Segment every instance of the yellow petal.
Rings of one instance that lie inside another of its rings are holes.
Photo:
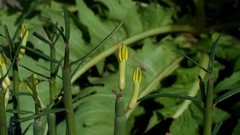
[[[142,79],[142,74],[141,69],[142,68],[138,67],[134,70],[133,79],[134,83],[140,83]]]
[[[22,25],[21,26],[20,32],[20,36],[22,39],[22,45],[25,46],[26,46],[28,35],[28,29],[26,25],[24,24]]]
[[[122,44],[122,46],[121,44],[118,50],[118,58],[120,62],[127,61],[128,57],[128,49],[126,45]]]
[[[31,84],[31,87],[35,88],[33,90],[28,86],[27,85],[27,89],[32,95],[34,90],[34,94],[36,92],[37,94],[38,84],[38,80],[36,75],[34,74],[33,74],[28,78],[29,84],[30,86]]]
[[[20,34],[21,40],[22,38],[22,44],[21,42],[22,46],[26,46],[28,37],[28,30],[26,25],[24,23],[22,26],[21,24]],[[25,53],[25,49],[20,49],[18,56],[18,59],[21,59]]]

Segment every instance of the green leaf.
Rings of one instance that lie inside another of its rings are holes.
[[[97,93],[96,89],[95,91],[93,91],[83,96],[76,96],[73,100],[73,102],[76,102],[89,96],[95,95]],[[76,108],[76,107],[77,106],[73,107]]]
[[[211,135],[217,135],[218,132],[223,123],[224,122],[219,122],[221,123],[217,123],[214,127]]]
[[[235,68],[239,68],[239,63],[238,65],[237,60],[239,60],[240,56],[239,51],[238,51],[240,48],[238,45],[239,39],[236,38],[228,35],[226,35],[225,34],[221,36],[221,40],[219,40],[218,47],[216,49],[216,56],[219,58],[221,58],[230,62],[232,62],[232,64],[236,64],[237,67],[233,67]],[[219,35],[218,33],[217,33],[216,33],[212,35],[212,40],[213,42],[215,38],[216,40]],[[236,71],[238,70],[233,70]]]
[[[68,44],[69,41],[70,35],[70,23],[69,14],[68,10],[64,7],[63,9],[64,13],[64,17],[65,27],[65,34],[64,34]]]
[[[224,90],[236,89],[236,88],[240,87],[240,80],[239,75],[240,77],[240,71],[236,72],[233,72],[231,76],[229,77],[224,78],[224,80],[223,80],[216,85],[214,89],[214,93],[216,93],[220,92]]]
[[[25,50],[33,52],[33,53],[42,57],[46,59],[55,63],[59,63],[59,61],[53,58],[38,51],[36,51],[36,50],[26,46],[25,46],[20,47],[25,49]]]
[[[177,53],[178,53],[178,54],[183,56],[187,59],[193,63],[201,69],[208,73],[210,73],[209,70],[208,70],[201,65],[197,62],[191,58],[186,55],[181,53],[174,50],[173,51]]]
[[[201,133],[199,133],[200,129],[200,124],[201,126],[203,122],[202,107],[200,108],[197,106],[193,104],[192,104],[189,109],[184,112],[178,119],[174,120],[170,128],[170,130],[172,134],[183,135],[196,135]],[[223,121],[229,118],[230,115],[227,113],[217,108],[214,108],[213,111],[213,123],[218,123]]]
[[[19,93],[10,94],[13,96],[24,96],[22,95],[27,96],[33,97],[32,96],[34,95],[28,92],[17,92]]]
[[[234,129],[233,133],[231,134],[234,135],[239,135],[240,133],[240,122],[238,122]]]
[[[33,32],[33,35],[43,42],[48,45],[51,45],[51,43],[46,39],[38,33],[37,32]]]
[[[139,99],[138,102],[140,102],[147,99],[152,98],[163,97],[178,98],[186,100],[190,100],[196,103],[201,104],[202,104],[202,101],[199,99],[198,98],[185,95],[183,95],[179,93],[163,93],[165,92],[161,93],[150,94],[144,97]]]
[[[209,63],[208,66],[208,70],[211,75],[214,67],[214,65],[215,51],[218,44],[219,38],[220,40],[221,35],[220,34],[214,43],[211,48],[210,55]]]
[[[16,51],[11,38],[9,32],[8,28],[5,24],[4,26],[5,36],[6,36],[9,48],[10,48],[10,52],[15,52]]]
[[[215,108],[217,107],[213,108],[213,124],[217,124],[226,120],[230,118],[230,114],[227,112],[219,108]]]
[[[189,109],[184,112],[178,119],[174,120],[172,124],[171,123],[170,131],[172,134],[183,135],[198,135],[199,133],[199,124],[202,123],[202,118],[203,120],[201,108],[198,107],[192,104]]]
[[[17,113],[22,115],[27,114],[34,114],[34,112],[30,111],[21,110],[19,111],[11,109],[7,109],[6,112],[13,113]]]
[[[42,74],[35,71],[31,69],[30,69],[27,67],[23,65],[18,65],[26,69],[27,70],[28,70],[33,73],[47,79],[50,79],[50,77],[43,75]]]
[[[158,91],[164,93],[166,92],[171,93],[180,93],[183,95],[199,98],[198,94],[199,92],[199,81],[197,77],[198,75],[204,77],[206,76],[206,72],[202,70],[200,70],[196,65],[195,67],[189,68],[178,68],[175,73],[174,76],[176,76],[176,79],[170,87],[162,88]],[[165,118],[171,117],[175,119],[176,119],[181,116],[184,112],[188,110],[190,105],[191,105],[191,101],[189,100],[185,100],[185,101],[179,98],[172,98],[163,97],[159,98],[156,98],[155,101],[160,103],[160,104],[164,106],[164,108],[159,109],[158,112],[160,112],[164,117]],[[200,58],[200,62],[202,66],[207,67],[208,61],[208,56],[205,54],[197,56]],[[164,81],[163,81],[162,83],[168,83]]]
[[[41,111],[41,113],[36,114],[29,116],[24,117],[17,120],[19,122],[23,122],[31,120],[37,118],[41,117],[48,114],[53,113],[61,112],[65,111],[65,108],[59,108],[59,109],[45,110]]]
[[[234,95],[238,93],[240,93],[240,88],[238,88],[236,89],[230,90],[223,94],[224,95],[219,96],[215,99],[214,100],[214,104],[216,104],[228,98],[229,98]]]

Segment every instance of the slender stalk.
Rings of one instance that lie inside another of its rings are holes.
[[[205,27],[206,23],[206,19],[204,5],[204,1],[202,0],[194,0],[194,4],[196,9],[196,13],[197,19],[199,25],[198,26],[198,30],[201,30]]]
[[[39,118],[35,118],[33,122],[33,131],[34,135],[43,135],[43,124],[41,118],[42,117],[37,117]],[[34,92],[35,98],[34,96],[35,108],[35,114],[39,114],[40,112],[40,105],[41,107],[40,102],[37,97],[38,97],[38,93],[36,91]]]
[[[43,124],[41,120],[41,118],[38,118],[34,120],[33,125],[34,129],[33,130],[33,134],[36,135],[43,135]]]
[[[19,75],[17,61],[14,61],[13,68],[12,67],[13,71],[13,98],[12,96],[13,102],[13,109],[17,111],[18,113],[20,110],[20,105],[19,96],[16,96],[17,92],[18,94],[19,88]],[[21,124],[18,122],[15,123],[15,128],[13,129],[15,129],[14,133],[17,135],[21,135],[22,133],[21,128]],[[20,114],[16,113],[14,113],[14,119],[16,120],[20,119]]]
[[[76,130],[75,119],[73,105],[72,100],[71,83],[71,68],[69,62],[69,46],[67,45],[66,44],[65,48],[64,65],[62,71],[63,79],[63,83],[64,99],[64,103],[66,111],[65,114],[66,118],[67,132],[68,135],[76,135]]]
[[[211,135],[212,125],[212,111],[213,107],[212,109],[213,105],[213,90],[214,82],[212,76],[210,75],[208,79],[207,87],[206,96],[206,103],[204,107],[204,124],[203,135]]]
[[[114,135],[125,135],[126,127],[126,119],[124,107],[124,103],[123,96],[121,94],[117,94],[114,90],[115,95],[116,93],[115,108],[115,112],[114,127]]]
[[[50,82],[49,86],[50,92],[50,103],[54,102],[55,97],[56,93],[56,87],[55,89],[56,83],[56,75],[54,74],[56,66],[57,65],[53,62],[50,62]],[[56,135],[56,116],[53,112],[52,114],[48,114],[48,123],[49,135]],[[53,46],[52,44],[50,50],[51,48],[50,55],[53,58],[57,57],[56,56],[56,52],[54,44]]]
[[[12,98],[13,102],[13,109],[17,111],[15,112],[19,112],[20,110],[20,103],[19,98],[20,97],[16,96],[19,90],[19,80],[18,65],[18,61],[17,59],[18,53],[20,50],[20,45],[17,47],[14,46],[13,41],[10,37],[7,26],[5,25],[4,24],[5,35],[7,38],[8,44],[9,44],[11,64],[13,75],[13,94]],[[14,127],[11,128],[13,135],[22,135],[21,128],[21,126],[19,122],[16,122],[16,120],[20,119],[20,115],[16,113],[14,113],[13,119]],[[13,40],[15,38],[18,32],[18,30],[16,30]],[[25,33],[26,35],[26,32]]]
[[[57,65],[53,62],[50,62],[50,100],[54,101],[52,100],[54,100],[57,93],[56,90],[55,86],[56,84],[56,75],[54,74],[56,66]],[[55,46],[52,45],[51,48],[50,56],[53,58],[57,57],[56,56],[56,51]]]
[[[48,131],[49,135],[56,135],[56,116],[53,112],[52,114],[48,114]]]
[[[0,90],[0,135],[7,135],[7,125],[6,118],[5,103],[5,93],[2,87]]]

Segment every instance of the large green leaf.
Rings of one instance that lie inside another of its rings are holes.
[[[194,105],[191,105],[183,114],[183,115],[176,120],[174,120],[170,128],[170,132],[173,134],[184,135],[195,135],[199,134],[199,123],[202,123],[203,121],[202,113],[201,108],[198,107]]]
[[[91,83],[96,84],[102,84],[102,87],[89,87],[83,90],[83,93],[87,93],[94,90],[97,90],[97,94],[95,95],[80,101],[78,109],[76,113],[77,129],[79,133],[86,135],[95,133],[99,135],[108,134],[113,134],[113,129],[114,109],[115,95],[110,90],[114,89],[118,90],[118,73],[105,73],[103,77],[91,82]],[[148,85],[152,83],[158,77],[160,73],[161,75],[171,63],[177,60],[176,54],[172,53],[174,46],[167,41],[160,43],[161,45],[153,45],[150,39],[146,39],[144,42],[143,48],[136,52],[130,49],[129,54],[130,56],[127,62],[126,81],[126,87],[124,91],[125,105],[127,105],[129,101],[130,97],[132,93],[133,84],[132,77],[133,71],[136,66],[141,65],[143,68],[143,81],[141,84],[141,90],[145,91]],[[58,128],[60,133],[65,129],[63,128],[65,123],[61,123]],[[152,86],[150,92],[154,90],[158,84],[157,82],[156,84]],[[112,127],[110,128],[102,128],[103,124],[107,127]]]
[[[174,120],[170,128],[170,132],[173,134],[184,135],[200,135],[201,133],[201,128],[203,121],[203,112],[202,107],[197,106],[192,104],[177,120]],[[229,118],[230,115],[227,113],[219,109],[215,108],[213,110],[213,124],[216,124],[225,120]]]
[[[240,81],[240,77],[239,79],[240,73],[240,72],[236,72],[231,75],[231,76],[226,78],[222,81],[218,83],[214,89],[215,94],[216,93],[220,92],[224,90],[236,89],[236,88],[240,87],[239,83]]]
[[[236,135],[240,134],[240,123],[238,122],[234,129],[234,130],[232,135]]]

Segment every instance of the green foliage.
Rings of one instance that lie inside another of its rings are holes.
[[[239,82],[240,66],[239,39],[234,33],[240,33],[235,29],[239,28],[239,19],[235,10],[240,7],[236,0],[219,2],[214,0],[205,4],[206,26],[199,24],[202,20],[198,20],[200,14],[194,10],[201,8],[186,0],[176,1],[159,1],[144,2],[128,0],[101,0],[97,1],[77,0],[73,2],[65,3],[45,0],[27,3],[21,0],[19,4],[24,9],[18,11],[19,7],[8,4],[0,11],[0,30],[1,38],[0,43],[2,51],[8,51],[8,41],[4,35],[4,24],[8,27],[9,34],[15,38],[13,45],[21,43],[15,32],[22,20],[29,28],[29,37],[24,58],[19,63],[19,79],[21,83],[33,73],[39,73],[39,96],[44,105],[49,105],[50,99],[48,84],[50,60],[57,63],[56,91],[59,95],[62,88],[62,73],[57,71],[62,69],[65,44],[63,39],[59,38],[56,42],[56,58],[51,58],[49,52],[50,36],[45,32],[44,27],[53,32],[54,25],[62,28],[68,42],[70,51],[69,57],[71,62],[77,62],[71,65],[73,70],[77,69],[72,76],[72,87],[74,99],[75,117],[77,133],[81,135],[108,135],[114,133],[114,108],[115,96],[111,91],[118,88],[118,75],[117,60],[114,55],[120,43],[124,43],[129,46],[129,59],[126,65],[126,87],[124,93],[124,103],[128,103],[133,91],[132,77],[134,68],[139,65],[142,69],[143,74],[139,98],[143,98],[149,94],[166,93],[168,97],[153,96],[149,99],[144,100],[127,113],[127,134],[164,134],[168,132],[179,135],[197,135],[202,133],[203,121],[203,106],[189,100],[201,99],[201,93],[199,89],[199,82],[198,75],[202,76],[202,82],[207,82],[206,74],[186,59],[171,50],[175,50],[193,59],[206,70],[211,47],[219,35],[223,33],[216,48],[213,75],[215,80],[214,97],[219,103],[213,111],[213,125],[223,122],[219,130],[219,134],[226,128],[225,121],[236,123],[228,131],[235,135],[239,134],[239,116],[235,116],[239,113],[239,99],[234,98],[239,96]],[[40,115],[44,119],[47,114],[65,111],[58,105],[62,103],[62,98],[53,110],[42,110],[42,114],[34,115],[28,112],[34,112],[34,102],[31,96],[26,96],[27,89],[24,85],[17,95],[20,99],[21,109],[16,113],[21,113],[24,121],[21,125],[23,131],[28,128],[25,135],[33,135],[32,128],[29,124]],[[123,26],[102,47],[89,57],[89,53],[106,38],[122,20]],[[233,6],[229,19],[219,13],[225,11],[219,5],[226,3]],[[66,134],[64,117],[57,126],[58,135]],[[7,122],[13,114],[12,103],[8,104]],[[164,125],[167,119],[174,119],[163,128],[158,130],[158,127]],[[78,70],[79,59],[88,56]],[[69,10],[69,16],[63,16]],[[63,12],[62,6],[67,7]],[[183,99],[189,98],[188,102]],[[199,25],[204,28],[199,29]]]

